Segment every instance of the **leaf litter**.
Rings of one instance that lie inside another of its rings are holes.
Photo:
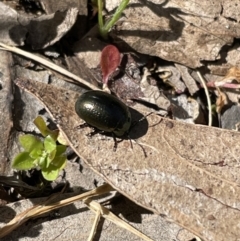
[[[207,240],[235,240],[239,235],[236,225],[239,207],[237,194],[238,182],[238,149],[236,145],[239,136],[237,132],[180,123],[157,116],[153,114],[133,129],[130,136],[142,143],[148,155],[145,159],[140,146],[136,144],[131,148],[128,140],[122,140],[115,154],[112,149],[112,139],[99,136],[89,139],[84,135],[91,130],[87,128],[80,131],[75,128],[79,123],[71,106],[78,94],[67,90],[61,90],[29,81],[29,86],[24,85],[28,75],[21,77],[18,83],[38,97],[46,107],[77,153],[91,168],[123,194],[142,206],[164,216],[198,236]],[[163,96],[163,102],[169,103],[165,109],[170,117],[177,119],[176,109],[195,110],[180,118],[186,121],[190,115],[191,123],[203,123],[208,121],[206,113],[212,106],[205,107],[200,92],[202,87],[195,68],[200,67],[214,103],[214,95],[219,97],[216,107],[220,116],[218,122],[223,122],[222,126],[231,129],[238,124],[237,117],[233,117],[235,111],[229,111],[230,118],[225,112],[229,104],[232,110],[237,107],[239,93],[237,84],[238,76],[236,71],[228,72],[230,68],[238,68],[238,45],[233,39],[239,37],[238,6],[236,1],[232,2],[236,8],[227,1],[221,3],[204,1],[199,4],[188,1],[131,1],[123,16],[110,32],[113,42],[123,55],[122,63],[128,73],[121,72],[114,77],[110,88],[143,116],[151,109],[143,109],[141,105],[134,102],[142,99],[161,108],[158,99]],[[89,71],[81,53],[87,53],[90,40],[95,64],[99,61],[102,48],[95,42],[100,40],[94,32],[81,40],[86,46],[74,57],[70,56],[55,63],[62,65],[65,60],[72,69],[68,77],[77,79],[82,83],[80,76],[92,83],[101,83],[100,67],[96,65]],[[74,15],[68,26],[55,38],[32,44],[33,48],[40,49],[52,46],[62,40],[64,35],[71,30],[77,16]],[[7,35],[9,29],[5,28],[0,41],[13,45],[24,45],[27,29],[23,26],[22,35],[14,39]],[[147,85],[141,89],[141,77],[146,66],[151,73],[145,80]],[[106,9],[111,11],[120,1],[106,2]],[[52,82],[56,73],[51,72],[47,82]],[[193,100],[191,108],[188,103],[190,94]],[[53,14],[51,7],[47,6],[48,14]],[[39,18],[40,24],[44,22],[44,16]],[[233,86],[234,91],[230,91],[227,84]],[[220,85],[221,91],[215,90],[216,85]],[[32,19],[23,18],[26,24]],[[17,20],[12,28],[20,25]],[[157,192],[153,187],[162,187]],[[114,177],[114,172],[118,172],[118,178]],[[229,119],[237,120],[227,124]],[[46,62],[45,66],[55,66]],[[76,50],[80,41],[74,45]],[[165,79],[163,74],[170,73]],[[33,40],[38,38],[35,32]],[[93,85],[88,85],[92,88],[99,88]],[[198,223],[193,215],[198,216]],[[14,18],[20,17],[14,13]],[[157,65],[156,71],[151,71]],[[178,102],[172,102],[175,97]],[[9,8],[6,13],[13,10]],[[173,82],[169,83],[171,76]]]

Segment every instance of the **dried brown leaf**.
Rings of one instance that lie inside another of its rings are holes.
[[[12,85],[11,72],[12,58],[10,53],[5,51],[0,51],[1,55],[0,68],[1,72],[0,77],[0,111],[1,109],[0,118],[0,154],[0,175],[4,175],[3,174],[7,175],[9,170],[9,164],[8,160],[9,156],[8,150],[10,139],[10,135],[13,124],[12,121],[12,102],[13,98],[12,91]]]
[[[199,88],[196,83],[196,82],[192,76],[190,75],[189,70],[188,68],[184,66],[179,64],[175,64],[176,68],[180,71],[181,75],[183,81],[187,87],[188,90],[191,95],[195,94],[199,89]]]
[[[216,102],[216,112],[219,113],[220,113],[222,109],[226,104],[227,106],[228,100],[226,94],[224,93],[219,89],[218,90],[218,96]]]
[[[79,11],[75,8],[70,8],[64,12],[57,12],[47,15],[43,15],[37,18],[35,17],[30,18],[19,14],[14,10],[8,7],[1,2],[0,3],[0,11],[1,29],[0,33],[1,41],[6,44],[15,46],[18,45],[22,45],[26,42],[31,45],[33,49],[40,49],[45,48],[54,44],[66,34],[72,27],[76,20]]]
[[[162,67],[159,66],[155,72],[158,73],[159,73],[159,77],[166,83],[173,87],[177,93],[181,93],[185,91],[186,87],[184,83],[180,80],[181,76],[181,75],[178,69],[175,67],[171,65]]]
[[[203,65],[202,60],[214,61],[219,58],[219,53],[222,47],[232,43],[234,39],[240,36],[240,23],[233,21],[229,18],[224,17],[221,13],[227,6],[218,1],[201,0],[201,4],[188,0],[168,0],[163,1],[151,0],[146,1],[140,0],[134,0],[124,12],[125,16],[117,23],[114,29],[111,33],[111,36],[116,39],[121,39],[138,52],[160,57],[166,60],[176,62],[189,67],[195,68]],[[239,11],[239,6],[236,7]]]
[[[78,10],[75,8],[71,8],[63,12],[57,12],[53,14],[48,15],[44,15],[35,20],[36,19],[32,19],[29,24],[27,28],[29,33],[28,32],[27,42],[31,45],[33,49],[40,49],[45,48],[52,45],[61,39],[72,27],[76,20],[78,14]]]
[[[118,146],[117,151],[114,152],[112,138],[97,135],[89,139],[86,134],[90,132],[89,128],[77,129],[81,121],[75,113],[74,106],[78,93],[56,88],[33,81],[17,79],[17,85],[36,95],[46,106],[55,121],[69,140],[72,147],[86,163],[116,189],[140,205],[173,221],[203,239],[211,241],[237,240],[240,235],[239,222],[240,207],[239,148],[237,144],[240,140],[240,133],[221,129],[198,125],[191,125],[162,118],[153,114],[133,128],[130,134],[132,138],[138,138],[138,143],[132,149],[129,140],[123,140]],[[148,156],[145,157],[142,147]]]
[[[234,21],[240,22],[240,18],[239,5],[239,1],[237,0],[232,0],[230,1],[223,1],[222,3],[223,9],[223,13],[222,13],[226,18],[230,18],[236,20]]]
[[[222,85],[225,83],[231,83],[235,81],[238,83],[240,83],[240,68],[233,66],[235,67],[230,68],[227,73],[225,77],[224,77],[222,81],[218,82],[216,82],[216,86],[219,86],[219,84]]]
[[[7,6],[2,2],[0,2],[0,20],[1,26],[0,35],[1,41],[7,44],[12,45],[23,45],[26,38],[27,30],[23,24],[22,26],[19,22],[19,17],[16,11],[13,9]],[[25,17],[25,21],[27,21]]]
[[[49,14],[59,11],[65,11],[66,9],[73,8],[78,8],[80,15],[87,15],[87,0],[60,0],[56,1],[54,0],[41,0],[42,5],[44,6],[44,10]]]
[[[157,106],[161,109],[166,110],[170,107],[170,101],[160,92],[158,87],[156,86],[150,85],[148,82],[147,77],[151,75],[151,74],[147,68],[144,68],[143,73],[144,71],[140,85],[141,90],[144,94],[144,97],[140,97],[139,99],[143,100],[149,103],[153,104]]]

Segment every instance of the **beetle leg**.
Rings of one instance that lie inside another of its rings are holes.
[[[92,130],[91,132],[87,134],[87,136],[92,137],[97,134],[101,132],[100,130],[93,128],[93,132]]]
[[[114,142],[113,152],[114,150],[114,153],[117,149],[117,147],[118,141],[117,143],[116,136],[113,134],[112,134]]]
[[[98,130],[98,129],[91,126],[87,123],[86,122],[82,124],[78,126],[77,125],[77,129],[81,129],[86,127],[90,127],[94,130],[92,131],[86,135],[89,137],[91,137],[99,133],[102,133],[104,131]]]
[[[114,145],[113,150],[116,151],[117,149],[118,142],[119,143],[123,141],[123,139],[119,140],[116,139],[116,135],[112,132],[112,136],[114,141]]]
[[[82,124],[81,124],[76,127],[76,129],[81,129],[89,126],[86,122]]]

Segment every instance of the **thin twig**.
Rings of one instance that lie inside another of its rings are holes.
[[[99,210],[97,211],[96,212],[95,220],[94,220],[92,228],[89,236],[87,241],[93,241],[97,230],[97,227],[99,223],[101,216],[101,211]]]
[[[49,203],[49,199],[46,200],[46,202],[32,207],[19,214],[4,226],[4,227],[0,228],[0,238],[2,238],[13,231],[13,230],[17,228],[30,219],[42,215],[51,211],[58,208],[66,206],[75,202],[76,201],[82,200],[91,197],[107,193],[114,190],[110,185],[106,184],[103,185],[93,190],[86,192],[82,194],[71,197],[64,200],[58,201],[54,203]]]
[[[198,77],[199,75],[200,80],[205,92],[207,100],[208,106],[208,126],[212,126],[212,113],[211,102],[209,92],[204,79],[203,78],[200,72],[198,71],[197,70]]]
[[[91,210],[95,212],[95,213],[100,211],[102,217],[109,221],[113,222],[115,224],[120,227],[129,231],[146,241],[153,241],[153,240],[144,234],[139,231],[135,228],[114,214],[109,210],[97,202],[92,200],[89,198],[88,198],[84,200],[84,202],[88,207]]]
[[[18,54],[35,61],[43,65],[72,79],[75,80],[91,89],[96,90],[100,89],[83,79],[77,76],[63,68],[57,65],[38,56],[28,52],[20,49],[16,47],[6,45],[0,42],[0,46],[3,48],[0,48],[0,49],[10,51],[14,53]]]

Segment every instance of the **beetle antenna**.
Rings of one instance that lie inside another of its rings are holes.
[[[132,141],[134,141],[142,150],[144,154],[145,159],[147,156],[147,154],[143,146],[141,145],[143,144],[138,143],[136,140],[132,139],[129,137],[129,138],[131,145],[132,150],[133,148]]]
[[[131,129],[140,122],[146,119],[146,117],[147,117],[155,112],[151,112],[149,113],[141,118],[141,119],[138,120],[133,122],[130,127],[129,131],[129,133]]]
[[[127,137],[130,142],[131,145],[131,149],[133,149],[133,140],[139,147],[140,145],[140,147],[142,150],[144,154],[145,159],[147,156],[147,154],[145,150],[141,144],[139,144],[136,140],[131,138],[129,134],[130,133],[127,133]]]

